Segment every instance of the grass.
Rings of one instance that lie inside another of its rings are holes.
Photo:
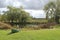
[[[58,25],[52,26],[58,29],[60,29],[60,24],[56,24]]]
[[[40,20],[34,19],[30,21],[27,22],[34,22],[43,23],[47,23],[49,21],[45,19],[38,19]]]
[[[0,40],[60,40],[60,29],[49,29],[51,30],[46,29],[44,30],[33,30],[25,31],[21,31],[17,33],[9,35],[7,34],[11,31],[7,30],[8,31],[4,30],[0,30]]]

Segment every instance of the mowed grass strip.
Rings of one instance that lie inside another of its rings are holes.
[[[0,40],[60,40],[60,30],[58,29],[53,29],[51,30],[48,29],[44,30],[34,30],[24,31],[20,31],[20,32],[9,35],[7,34],[11,31],[7,30],[8,31],[4,30],[0,30]]]

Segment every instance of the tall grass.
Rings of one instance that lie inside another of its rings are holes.
[[[0,22],[0,29],[11,29],[13,27],[11,25],[4,23]]]

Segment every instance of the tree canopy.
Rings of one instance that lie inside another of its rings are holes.
[[[46,17],[48,20],[53,18],[53,21],[56,20],[54,21],[58,20],[59,22],[59,18],[58,19],[57,16],[59,17],[60,14],[60,3],[59,5],[60,1],[58,0],[55,1],[52,1],[45,5],[44,9],[46,13]]]
[[[5,21],[12,22],[16,21],[21,22],[27,22],[25,21],[29,20],[30,16],[28,12],[24,11],[24,9],[22,7],[18,8],[10,6],[7,7],[8,11],[4,12],[4,14],[2,16]]]

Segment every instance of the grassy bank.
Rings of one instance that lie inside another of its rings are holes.
[[[17,33],[9,35],[7,34],[11,31],[6,30],[8,31],[2,30],[0,30],[0,40],[60,40],[60,30],[56,29],[49,29],[51,30],[46,29],[44,30],[35,30],[25,31],[21,31]]]

